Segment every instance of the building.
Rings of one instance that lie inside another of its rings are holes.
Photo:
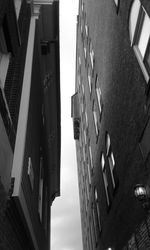
[[[150,249],[149,187],[150,183],[150,144],[149,140],[150,136],[150,97],[149,90],[150,68],[149,54],[150,20],[150,3],[145,0],[129,0],[125,1],[107,0],[94,1],[88,0],[79,0],[79,14],[77,18],[76,70],[76,74],[75,93],[72,97],[72,113],[74,132],[74,138],[76,142],[77,161],[78,169],[80,202],[82,226],[83,242],[84,250],[114,249],[118,250],[137,249],[143,250]],[[135,192],[135,188],[140,186],[139,193]]]
[[[55,198],[60,195],[60,98],[59,46],[59,1],[51,0],[8,0],[1,0],[0,3],[0,135],[1,139],[0,146],[0,214],[0,249],[19,250],[46,250],[50,249],[50,212],[52,203]]]

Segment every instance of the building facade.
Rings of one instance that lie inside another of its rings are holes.
[[[150,101],[149,89],[150,69],[149,53],[150,21],[150,5],[149,1],[131,0],[124,1],[120,0],[99,0],[101,1],[79,0],[79,13],[77,19],[76,69],[76,74],[75,93],[72,97],[72,113],[74,132],[74,138],[76,142],[77,161],[79,181],[79,188],[83,242],[83,246],[84,250],[115,249],[119,250],[136,249],[150,249],[149,187],[150,183],[150,166],[149,168],[150,154],[150,122],[149,117],[150,111],[149,107]],[[135,195],[135,186],[146,187],[145,195],[143,192],[138,201]]]
[[[31,250],[33,249],[42,250],[50,249],[50,212],[52,203],[55,198],[60,195],[60,94],[59,51],[59,1],[47,1],[5,0],[0,2],[0,128],[1,139],[0,148],[0,160],[1,194],[0,211],[1,215],[0,228],[0,249]]]

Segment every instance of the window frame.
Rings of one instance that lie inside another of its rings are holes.
[[[120,4],[120,0],[114,0],[114,3],[116,8],[116,12],[118,15]],[[117,2],[116,3],[116,1],[117,1]]]
[[[88,80],[88,84],[90,96],[91,99],[92,91],[92,78],[91,65],[88,64],[87,70]]]
[[[89,50],[90,58],[90,62],[92,70],[93,71],[94,70],[95,60],[95,55],[92,42],[90,39]]]
[[[100,118],[100,122],[101,120],[103,108],[102,93],[99,82],[98,74],[96,77],[95,84],[95,88],[97,100],[99,112]]]
[[[99,135],[99,126],[97,125],[99,125],[97,113],[96,105],[95,100],[93,100],[92,111],[94,123],[95,130],[96,138],[97,139]]]
[[[106,168],[106,164],[104,154],[103,152],[101,155],[101,166],[103,178],[104,185],[106,198],[106,202],[108,207],[110,207],[111,201],[110,200],[108,186],[109,186],[107,174]]]
[[[28,158],[28,167],[27,172],[29,179],[32,192],[34,188],[34,171],[32,163],[32,159],[30,155]]]
[[[95,186],[94,192],[94,196],[96,209],[97,217],[98,218],[97,223],[99,232],[101,233],[102,229],[101,221],[100,214],[99,201],[98,197],[98,193],[96,188]]]
[[[106,132],[106,156],[108,160],[109,167],[111,178],[113,189],[114,190],[116,189],[117,183],[115,179],[115,177],[114,170],[116,165],[115,160],[114,154],[112,150],[110,136],[108,132]]]
[[[88,144],[88,148],[90,161],[90,168],[93,174],[93,172],[94,167],[93,160],[92,147],[91,148],[90,142],[89,140]]]
[[[148,50],[150,55],[150,32],[149,35],[148,43],[147,41],[145,52],[143,57],[142,55],[139,46],[139,42],[141,37],[145,18],[147,16],[149,19],[150,21],[150,18],[148,14],[139,0],[134,0],[132,5],[131,7],[129,21],[129,34],[132,48],[133,48],[135,54],[140,67],[144,76],[146,82],[148,85],[150,78],[150,66],[145,59],[148,56]],[[139,1],[140,7],[139,5],[139,10],[136,22],[134,26],[134,30],[131,29],[134,16],[133,15],[133,9],[136,3],[136,1]]]

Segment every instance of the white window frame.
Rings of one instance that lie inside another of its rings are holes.
[[[94,60],[95,56],[93,46],[91,40],[90,42],[90,59],[92,70],[94,69],[94,62],[95,58]]]
[[[101,118],[102,110],[102,105],[103,107],[102,100],[102,95],[101,88],[100,88],[98,76],[97,75],[96,82],[96,93],[99,110],[100,116]]]
[[[14,4],[17,20],[19,17],[20,10],[21,8],[22,0],[14,0]]]
[[[106,197],[106,199],[108,207],[110,206],[110,201],[108,191],[108,182],[106,168],[104,155],[102,152],[101,159],[101,163],[103,178],[105,191]]]
[[[92,89],[92,79],[90,66],[88,64],[88,83],[90,95],[91,95]]]
[[[89,145],[89,149],[90,163],[90,164],[92,171],[94,167],[93,163],[93,159],[92,152],[91,145]]]
[[[85,111],[85,119],[86,125],[86,129],[88,129],[88,120],[87,111]]]
[[[85,33],[88,40],[89,32],[89,28],[86,22],[85,27]]]
[[[31,186],[31,187],[33,191],[34,185],[34,172],[32,164],[32,160],[30,156],[28,159],[28,170],[27,171]]]
[[[96,210],[98,218],[98,224],[99,230],[101,233],[102,228],[101,223],[100,213],[98,201],[98,195],[97,190],[95,187],[94,194],[95,198]]]
[[[145,60],[146,56],[146,51],[149,46],[150,42],[150,18],[139,0],[134,0],[131,9],[129,21],[129,30],[131,45],[132,46],[138,62],[143,74],[146,81],[148,83],[150,78],[149,73],[150,75],[150,65],[147,64]],[[146,18],[148,23],[149,21],[149,28],[147,28],[144,26],[145,22]],[[142,40],[142,46],[146,47],[141,49],[139,46],[139,42],[141,42]],[[145,30],[146,32],[146,29],[148,33],[143,32]],[[142,37],[143,33],[145,37]],[[150,50],[149,48],[148,51]],[[138,12],[138,16],[137,14]],[[139,24],[140,22],[140,26]]]
[[[119,0],[114,0],[116,6],[120,5],[119,4]]]
[[[83,144],[83,159],[84,163],[86,160],[85,147]]]
[[[115,162],[113,152],[111,152],[108,157],[109,165],[111,176],[113,187],[115,190],[116,186],[116,185],[113,171],[114,171],[115,166]]]
[[[86,132],[85,128],[83,132],[84,136],[84,142],[86,146],[87,144],[87,139]]]
[[[87,50],[85,44],[84,45],[84,53],[85,61],[87,58]]]
[[[96,107],[95,100],[93,103],[93,108],[92,113],[93,111],[93,116],[95,128],[96,135],[97,137],[99,133],[98,126],[98,120],[97,116]]]
[[[114,174],[115,162],[114,155],[111,148],[111,144],[110,137],[109,133],[106,133],[106,155],[108,158],[110,172],[112,181],[113,189],[117,188],[116,187],[116,183],[115,181]]]
[[[111,144],[110,141],[110,136],[107,132],[106,135],[106,155],[108,156]]]
[[[9,65],[10,59],[10,53],[4,54],[0,52],[0,58],[1,56],[0,61],[0,83],[2,88],[4,89],[5,85],[6,78]]]

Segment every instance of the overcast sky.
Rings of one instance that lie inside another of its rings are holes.
[[[52,206],[51,233],[51,250],[82,250],[81,231],[80,215],[79,200],[78,189],[77,170],[76,163],[75,142],[73,139],[73,128],[71,116],[71,97],[75,92],[75,61],[76,39],[76,25],[78,9],[78,0],[60,0],[60,59],[61,81],[61,124],[62,132],[61,157],[61,197],[58,198],[57,197]]]

